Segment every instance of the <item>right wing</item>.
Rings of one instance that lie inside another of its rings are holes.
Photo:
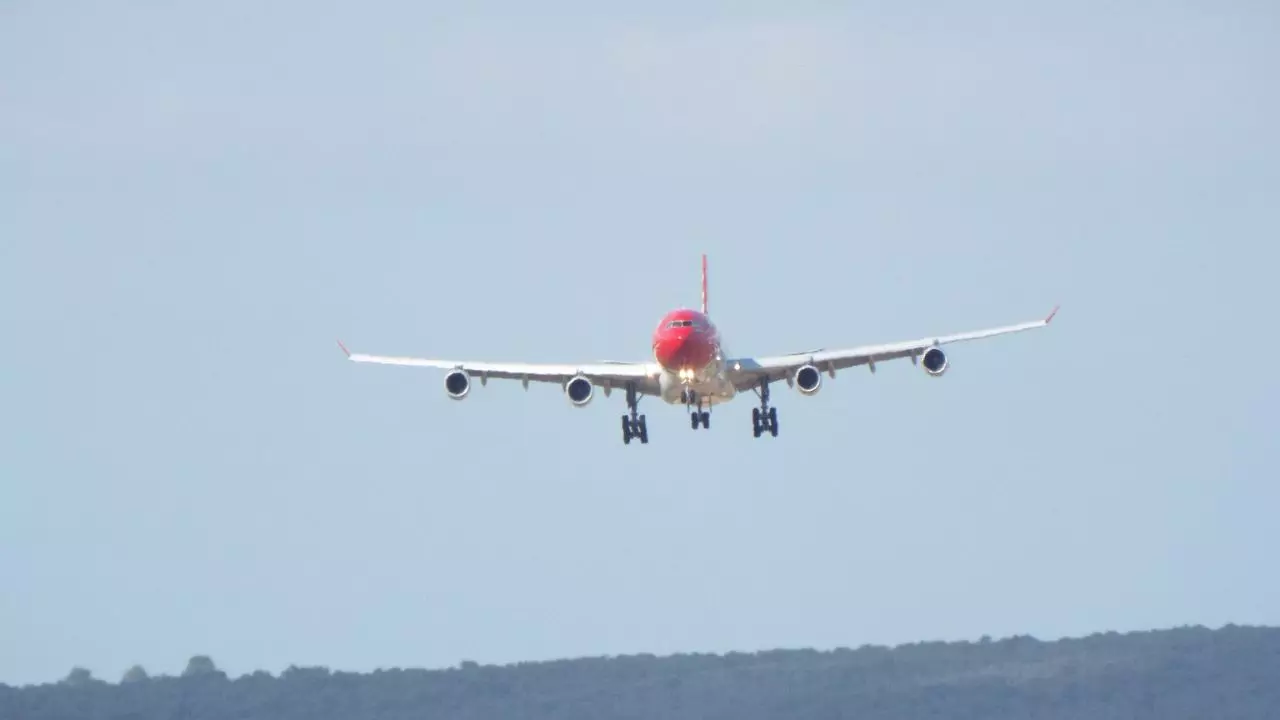
[[[609,389],[624,389],[628,383],[634,383],[638,393],[654,395],[659,393],[658,377],[661,368],[654,363],[608,361],[577,364],[560,364],[470,361],[377,355],[350,352],[340,340],[339,345],[350,361],[356,362],[465,371],[470,377],[479,377],[482,382],[491,378],[522,380],[526,388],[529,382],[552,383],[562,385],[575,376],[583,376],[599,387]]]
[[[1056,306],[1045,318],[1005,326],[899,342],[834,350],[820,350],[767,357],[743,357],[730,359],[728,363],[730,379],[739,390],[749,389],[758,385],[761,380],[783,380],[804,365],[811,364],[823,371],[832,371],[868,364],[874,370],[875,363],[908,357],[915,361],[930,348],[953,343],[982,339],[1045,327],[1051,322],[1059,310]]]

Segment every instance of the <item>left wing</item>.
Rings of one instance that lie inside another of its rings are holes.
[[[658,382],[659,366],[653,363],[607,361],[576,364],[557,364],[471,361],[376,355],[350,352],[340,340],[339,345],[348,358],[354,362],[432,368],[444,370],[461,370],[471,377],[479,377],[482,382],[492,378],[521,380],[527,386],[529,382],[562,384],[579,375],[586,377],[595,385],[602,388],[625,388],[628,382],[635,383],[637,392],[656,395],[659,390]]]
[[[915,363],[929,348],[959,342],[981,339],[1045,327],[1050,323],[1058,311],[1056,306],[1046,318],[999,327],[908,341],[835,350],[817,350],[809,352],[767,357],[745,357],[728,359],[727,372],[738,390],[747,390],[757,386],[762,379],[784,380],[802,366],[812,365],[822,371],[831,371],[867,364],[873,372],[877,362],[910,357]]]

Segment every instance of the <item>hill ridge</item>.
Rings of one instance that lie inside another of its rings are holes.
[[[467,660],[445,668],[382,668],[366,671],[332,670],[326,666],[291,665],[276,676],[261,669],[232,678],[205,655],[193,656],[180,676],[150,675],[139,666],[128,669],[118,683],[100,680],[78,667],[60,681],[14,687],[0,684],[0,718],[39,720],[90,718],[240,718],[244,720],[346,720],[353,717],[393,720],[439,716],[462,720],[569,718],[813,718],[856,717],[869,720],[923,715],[956,718],[1162,718],[1273,718],[1280,715],[1280,627],[1227,624],[1215,630],[1199,624],[1152,630],[1107,631],[1043,641],[1030,635],[833,648],[779,648],[754,651],[639,653],[482,664]]]

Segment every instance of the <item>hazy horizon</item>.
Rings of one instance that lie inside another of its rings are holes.
[[[262,667],[248,667],[240,671],[230,671],[219,664],[218,659],[201,652],[194,652],[172,669],[167,667],[157,670],[136,663],[119,671],[120,678],[91,674],[93,679],[110,684],[123,684],[123,675],[139,665],[150,679],[183,678],[194,661],[197,666],[196,674],[204,674],[207,668],[206,658],[218,672],[233,680],[262,673],[281,678],[290,666],[305,670],[320,667],[333,673],[370,674],[380,670],[415,670],[438,671],[466,669],[465,665],[474,662],[477,666],[500,667],[512,669],[542,662],[572,662],[647,657],[663,660],[696,655],[725,657],[773,653],[814,651],[819,653],[858,652],[873,648],[880,650],[907,651],[926,643],[965,644],[995,644],[1029,638],[1038,643],[1081,642],[1107,635],[1119,635],[1124,638],[1201,629],[1214,633],[1225,632],[1229,627],[1238,630],[1280,630],[1280,626],[1225,623],[1217,626],[1195,625],[1166,626],[1162,628],[1137,628],[1118,630],[1103,630],[1054,638],[1044,638],[1024,633],[1014,633],[1000,637],[985,635],[979,637],[942,639],[925,638],[897,643],[866,643],[859,646],[728,648],[715,652],[703,652],[696,650],[677,650],[656,653],[634,652],[603,653],[592,655],[541,657],[494,662],[479,662],[463,657],[453,662],[432,666],[416,665],[363,667],[359,669],[328,665],[289,664],[278,669],[266,669]],[[17,686],[47,685],[63,683],[68,677],[64,675]],[[84,666],[74,666],[67,670],[80,670]]]

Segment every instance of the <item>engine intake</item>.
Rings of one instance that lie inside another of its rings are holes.
[[[822,381],[821,371],[816,367],[810,364],[806,364],[795,371],[794,378],[794,383],[799,392],[805,395],[813,395],[820,389]]]
[[[939,348],[935,346],[928,349],[921,357],[921,363],[925,372],[931,376],[938,377],[943,375],[949,369],[949,363],[945,353]]]
[[[565,386],[565,392],[572,404],[578,407],[583,407],[590,403],[593,398],[594,392],[594,387],[590,380],[584,376],[580,375],[568,381]]]
[[[463,400],[469,393],[471,382],[469,376],[465,371],[459,370],[452,370],[444,377],[444,386],[449,397],[455,400]]]

